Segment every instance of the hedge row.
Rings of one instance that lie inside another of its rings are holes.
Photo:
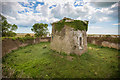
[[[27,40],[32,40],[36,38],[34,37],[2,37],[2,40],[6,39],[19,40],[22,42],[23,42]]]

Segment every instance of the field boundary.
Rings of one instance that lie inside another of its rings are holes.
[[[101,46],[110,48],[114,48],[118,50],[120,50],[120,38],[106,37],[87,37],[87,42],[93,44]]]
[[[43,38],[35,38],[22,41],[21,39],[17,39],[5,38],[2,40],[2,57],[11,52],[13,51],[11,50],[17,50],[18,48],[33,44],[37,44],[41,42],[50,42],[51,41],[51,37],[45,37]],[[118,43],[115,38],[115,41],[112,37],[111,40],[112,38],[111,42],[110,39],[108,39],[104,38],[104,39],[100,37],[87,37],[87,41],[88,43],[97,45],[105,47],[112,48],[119,50],[120,50],[120,46],[119,41]]]
[[[30,39],[23,41],[22,41],[18,39],[14,40],[15,39],[6,38],[2,40],[2,57],[11,52],[13,51],[11,50],[16,50],[21,47],[28,46],[28,45],[37,44],[41,42],[50,42],[51,38],[52,37],[46,37],[44,38],[40,38]]]

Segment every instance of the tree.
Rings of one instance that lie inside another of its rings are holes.
[[[6,19],[3,15],[0,14],[0,34],[3,34],[2,33],[2,25],[3,21],[7,20]],[[0,36],[1,38],[1,35]]]
[[[12,37],[16,36],[16,33],[11,31],[8,31],[6,34],[7,37]]]
[[[3,15],[0,14],[0,21],[2,21],[6,19]]]
[[[10,31],[16,31],[18,29],[17,25],[13,24]]]
[[[0,17],[1,21],[0,22],[2,25],[0,25],[0,27],[2,26],[2,31],[1,28],[0,29],[0,33],[2,33],[2,36],[5,37],[12,37],[16,35],[17,34],[13,31],[16,31],[18,27],[16,26],[18,25],[13,24],[13,25],[8,23],[5,17],[0,14]]]
[[[40,37],[45,36],[48,34],[48,27],[47,29],[48,25],[49,24],[37,23],[33,25],[31,30],[34,32],[36,37]]]

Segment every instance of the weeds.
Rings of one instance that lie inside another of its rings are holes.
[[[90,44],[87,45],[93,49],[90,49],[88,47],[88,52],[85,53],[80,56],[73,54],[67,55],[66,53],[62,52],[58,52],[54,50],[51,50],[49,46],[50,46],[50,43],[39,43],[41,44],[32,45],[24,47],[6,55],[7,56],[3,57],[2,63],[3,67],[3,76],[6,76],[12,78],[28,78],[26,77],[33,78],[84,78],[82,77],[89,78],[111,78],[120,77],[118,76],[120,72],[118,70],[118,58],[115,56],[118,56],[118,50],[102,47],[97,46]],[[47,45],[47,48],[43,49],[44,44],[45,45]],[[72,61],[71,61],[65,58],[69,58],[69,59],[73,58]],[[100,50],[95,50],[98,49]],[[26,54],[29,53],[31,54]],[[11,76],[10,74],[11,72]]]

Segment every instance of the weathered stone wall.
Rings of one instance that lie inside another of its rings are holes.
[[[59,52],[66,52],[67,54],[74,53],[80,55],[86,51],[87,49],[87,38],[86,31],[78,31],[80,30],[74,31],[74,29],[70,27],[65,25],[65,27],[59,32],[55,30],[54,31],[54,26],[52,30],[53,35],[53,39],[51,41],[51,49],[55,50]],[[82,48],[80,48],[79,39],[77,38],[82,37],[82,41],[84,41],[80,44],[82,44]]]
[[[110,38],[107,39],[109,40],[105,39],[107,40],[101,39],[100,38],[102,37],[87,37],[87,42],[93,44],[97,45],[111,48],[120,49],[120,43],[116,42],[110,42],[109,39],[112,39]]]
[[[103,41],[102,44],[102,46],[111,48],[120,49],[120,44],[116,43],[112,43],[105,41]]]
[[[27,40],[24,42],[22,42],[19,40],[18,39],[14,40],[7,38],[3,40],[2,41],[2,56],[4,56],[9,53],[13,50],[15,50],[19,48],[19,47],[23,47],[31,44],[37,44],[41,42],[50,42],[51,38],[52,37],[48,37],[44,38],[38,38],[31,40]]]

